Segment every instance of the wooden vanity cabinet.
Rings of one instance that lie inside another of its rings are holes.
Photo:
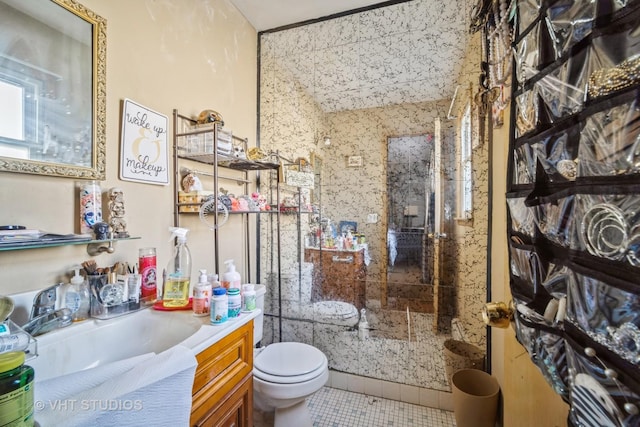
[[[364,257],[364,248],[357,251],[345,251],[305,248],[304,260],[313,264],[313,270],[311,298],[312,302],[321,301],[343,301],[351,303],[359,309],[364,308],[365,301],[366,276],[367,272]]]
[[[190,426],[216,426],[253,427],[253,390],[252,380],[253,358],[253,319],[227,336],[203,351],[196,356],[198,364],[196,371],[192,393],[193,397]]]

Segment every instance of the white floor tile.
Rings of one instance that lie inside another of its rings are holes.
[[[314,427],[455,427],[455,419],[452,412],[371,396],[328,387],[323,387],[322,389],[310,397],[307,402],[309,407]]]

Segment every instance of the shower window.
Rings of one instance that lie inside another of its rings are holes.
[[[456,214],[456,218],[460,220],[472,220],[473,202],[472,161],[472,148],[473,140],[472,131],[471,104],[468,103],[464,111],[460,121],[460,129],[457,153],[458,160],[457,171],[457,184],[458,200]]]

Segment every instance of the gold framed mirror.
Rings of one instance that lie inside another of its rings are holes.
[[[0,163],[0,171],[86,179],[105,180],[106,148],[106,20],[72,0],[0,0],[0,100]]]

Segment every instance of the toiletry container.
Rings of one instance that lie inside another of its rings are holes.
[[[190,251],[186,243],[186,237],[188,230],[183,228],[171,227],[172,236],[178,240],[173,255],[168,264],[166,270],[166,281],[163,286],[163,307],[186,307],[189,303],[190,280],[191,274],[191,256]]]
[[[252,311],[256,309],[256,292],[253,284],[243,284],[243,311]]]
[[[228,292],[228,318],[233,319],[240,316],[242,306],[241,305],[241,300],[240,289],[236,288],[229,288],[227,294]]]
[[[24,332],[15,332],[15,333],[3,335],[0,335],[0,354],[13,351],[23,351],[27,349],[29,345],[29,335]],[[2,405],[0,402],[0,409]]]
[[[151,247],[147,248],[143,248],[139,249],[139,261],[138,259],[139,272],[141,276],[141,296],[144,298],[148,297],[162,299],[160,294],[158,296],[157,278],[156,249]]]
[[[227,267],[227,271],[222,275],[222,279],[221,283],[222,287],[227,289],[232,288],[240,288],[241,284],[241,278],[240,274],[236,270],[233,260],[227,260],[224,262]]]
[[[64,306],[72,311],[72,318],[74,322],[84,320],[90,317],[90,296],[88,284],[84,277],[79,274],[79,268],[75,268],[75,273],[66,289],[64,296]]]
[[[24,365],[25,357],[25,353],[21,351],[0,354],[0,425],[34,426],[34,400],[33,391],[34,369],[27,365]]]
[[[102,194],[100,185],[95,181],[90,181],[81,186],[79,195],[80,199],[79,205],[80,207],[80,234],[91,235],[93,234],[93,226],[97,223],[102,222]]]
[[[361,312],[361,316],[358,325],[358,331],[359,339],[362,340],[369,338],[369,325],[366,316],[366,309],[362,307]]]
[[[227,290],[221,286],[217,288],[213,289],[213,297],[211,302],[210,313],[210,324],[220,324],[225,322],[228,318],[228,301]]]
[[[212,288],[208,280],[208,277],[205,270],[200,270],[200,274],[199,281],[194,288],[193,297],[193,314],[197,316],[204,316],[209,315],[210,307],[210,301]]]

